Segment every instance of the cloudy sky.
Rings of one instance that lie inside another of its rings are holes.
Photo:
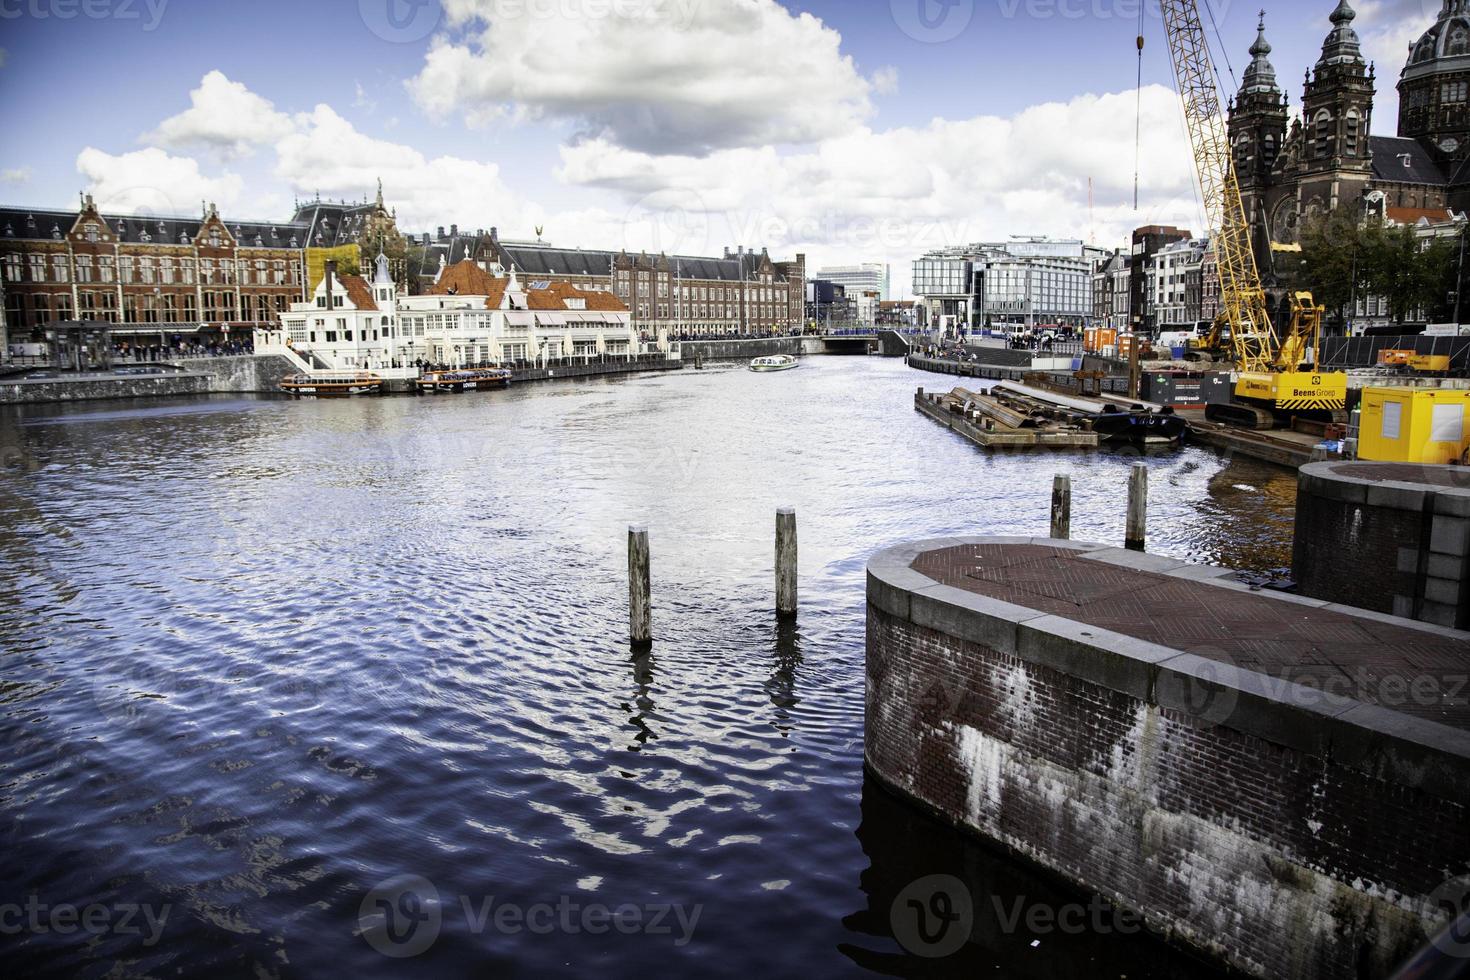
[[[727,245],[766,246],[779,258],[803,251],[811,264],[889,261],[900,294],[907,288],[910,260],[931,247],[1024,234],[1076,237],[1114,246],[1138,223],[1202,223],[1156,0],[1146,0],[1144,90],[1135,94],[1137,0],[317,0],[0,0],[0,201],[63,208],[89,189],[106,210],[197,213],[202,200],[216,201],[228,217],[285,221],[296,198],[364,198],[380,179],[405,231],[497,226],[505,238],[543,237],[558,245],[717,254]],[[1410,42],[1433,20],[1441,0],[1359,0],[1356,26],[1380,72],[1374,132],[1392,135],[1396,124],[1395,85]],[[1267,26],[1279,75],[1296,105],[1305,69],[1315,62],[1336,0],[1267,0]],[[1209,0],[1230,63],[1218,66],[1228,89],[1248,64],[1260,0]],[[1142,111],[1141,204],[1134,210],[1135,121]]]

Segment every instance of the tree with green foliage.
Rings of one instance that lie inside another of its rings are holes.
[[[1356,207],[1344,206],[1311,217],[1303,223],[1300,241],[1302,249],[1299,288],[1311,291],[1316,301],[1326,308],[1328,321],[1341,325],[1350,317],[1353,302],[1368,293],[1368,274],[1365,262],[1368,234]]]
[[[1386,300],[1391,318],[1400,325],[1421,316],[1446,316],[1454,286],[1459,248],[1458,239],[1432,239],[1427,245],[1411,226],[1387,226],[1379,219],[1362,220],[1357,206],[1347,205],[1308,220],[1302,228],[1302,288],[1311,290],[1316,300],[1327,308],[1329,324],[1346,325],[1355,300],[1375,295]]]
[[[1426,245],[1410,226],[1385,227],[1378,223],[1373,229],[1368,275],[1372,293],[1383,297],[1387,302],[1391,319],[1401,324],[1444,308],[1447,295],[1453,292],[1457,245],[1446,239],[1433,239]]]

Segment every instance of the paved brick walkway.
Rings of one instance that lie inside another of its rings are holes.
[[[1086,557],[1084,553],[1042,545],[991,544],[959,546],[918,555],[911,568],[943,584],[1285,680],[1470,731],[1470,641],[1278,599],[1267,595],[1132,569]]]

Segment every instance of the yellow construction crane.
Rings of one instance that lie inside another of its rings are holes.
[[[1323,310],[1308,291],[1292,295],[1292,322],[1283,340],[1273,326],[1252,245],[1250,230],[1226,129],[1218,77],[1200,17],[1197,0],[1160,0],[1169,45],[1209,226],[1216,230],[1214,246],[1219,270],[1222,309],[1206,345],[1216,348],[1227,342],[1236,366],[1232,403],[1209,407],[1209,418],[1266,429],[1300,414],[1329,419],[1346,410],[1347,374],[1318,371]],[[1310,370],[1302,370],[1310,352]]]

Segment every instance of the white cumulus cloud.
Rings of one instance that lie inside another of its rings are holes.
[[[275,174],[304,196],[320,191],[326,196],[354,199],[373,190],[381,177],[390,205],[397,208],[400,227],[406,231],[438,224],[479,222],[484,228],[499,222],[529,222],[534,216],[530,208],[504,185],[498,165],[449,156],[429,157],[413,147],[374,138],[361,132],[329,106],[323,103],[299,119],[299,129],[276,144],[277,161]]]
[[[843,133],[872,115],[870,94],[897,81],[892,72],[880,72],[876,82],[863,76],[851,58],[841,53],[841,36],[810,14],[794,14],[773,0],[567,0],[557,3],[497,0],[445,0],[445,15],[451,31],[432,45],[420,73],[407,84],[419,106],[439,118],[458,111],[473,126],[501,118],[550,118],[570,121],[591,137],[643,152],[701,154],[724,148],[813,142]]]
[[[240,176],[227,172],[218,177],[209,177],[202,172],[198,161],[188,157],[174,156],[156,147],[115,155],[88,146],[77,157],[76,166],[101,209],[126,213],[171,214],[198,214],[201,201],[217,202],[222,209],[234,207],[242,198],[244,183]]]
[[[172,148],[205,147],[226,158],[246,155],[258,146],[275,142],[291,131],[292,122],[289,116],[276,110],[270,101],[251,91],[242,83],[232,81],[218,70],[212,70],[203,77],[198,88],[190,92],[190,108],[164,120],[152,131],[139,138],[141,142]]]
[[[784,256],[801,250],[823,262],[881,260],[892,262],[896,280],[907,282],[911,259],[934,247],[1031,234],[1092,238],[1104,245],[1122,244],[1133,227],[1154,222],[1183,224],[1200,233],[1190,149],[1185,138],[1177,96],[1168,88],[1153,85],[1143,92],[1142,193],[1139,210],[1132,209],[1135,151],[1132,125],[1134,94],[1083,95],[1064,103],[1039,104],[1010,117],[985,116],[875,132],[862,128],[806,151],[782,153],[771,147],[720,151],[706,157],[654,155],[620,148],[602,140],[562,147],[561,180],[617,193],[625,203],[623,234],[605,244],[644,249],[648,227],[662,228],[666,249],[654,235],[656,249],[686,253],[716,251],[726,245],[767,246]],[[1089,209],[1089,177],[1098,203],[1095,219]]]

